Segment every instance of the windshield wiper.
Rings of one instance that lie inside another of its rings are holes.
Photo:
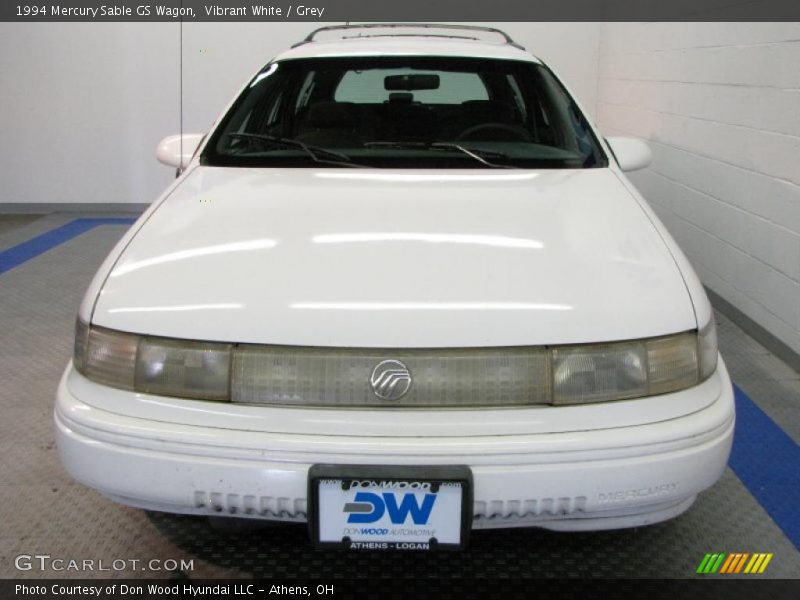
[[[304,143],[293,139],[265,134],[261,134],[242,132],[229,132],[223,137],[228,137],[262,142],[266,144],[273,144],[302,149],[311,159],[318,163],[327,164],[333,164],[358,168],[364,168],[364,166],[353,162],[350,157],[342,153],[332,150]]]
[[[446,142],[439,142],[431,144],[431,148],[451,149],[455,149],[492,168],[498,168],[515,169],[519,167],[511,165],[505,165],[492,162],[486,159],[509,159],[510,157],[506,154],[501,152],[470,148],[464,146],[456,143]]]
[[[519,167],[509,165],[505,165],[491,162],[491,159],[509,159],[510,157],[505,153],[469,147],[453,142],[414,142],[392,141],[382,141],[378,142],[368,142],[364,144],[365,147],[384,148],[416,149],[443,150],[456,150],[466,155],[491,168],[500,168],[515,169]]]

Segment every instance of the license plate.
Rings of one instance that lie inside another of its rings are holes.
[[[313,542],[320,547],[336,547],[357,550],[418,550],[461,549],[465,547],[472,521],[472,476],[468,467],[455,466],[439,467],[313,465],[309,472],[309,523]]]

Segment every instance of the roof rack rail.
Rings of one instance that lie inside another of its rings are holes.
[[[461,31],[462,35],[449,35],[433,33],[414,34],[408,33],[369,34],[360,32],[352,36],[342,35],[341,39],[368,37],[405,37],[419,35],[430,37],[444,37],[449,38],[479,40],[475,35],[465,35],[469,33],[487,33],[501,36],[506,44],[525,50],[522,46],[514,41],[509,35],[500,29],[473,25],[425,23],[393,23],[375,23],[336,25],[324,26],[313,31],[303,40],[293,45],[294,47],[313,42],[318,34],[333,31],[340,31],[344,32],[374,29],[395,29],[402,28],[433,29]]]

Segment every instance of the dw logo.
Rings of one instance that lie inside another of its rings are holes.
[[[402,494],[402,499],[398,505],[397,498],[398,494],[387,492],[380,494],[369,492],[357,492],[353,502],[345,504],[343,512],[349,513],[347,522],[360,524],[373,523],[379,520],[387,513],[392,524],[397,525],[405,524],[409,514],[414,525],[423,525],[427,523],[436,499],[436,494],[425,494],[420,504],[415,495],[411,493]]]

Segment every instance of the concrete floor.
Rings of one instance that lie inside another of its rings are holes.
[[[0,215],[0,235],[13,230],[17,229],[34,221],[41,217],[41,215],[23,214],[10,214],[8,215]]]
[[[770,552],[775,555],[763,577],[800,577],[800,552],[738,476],[729,468],[718,485],[700,496],[691,510],[670,522],[639,529],[596,533],[562,534],[535,530],[475,531],[468,551],[458,554],[360,554],[314,551],[308,545],[304,526],[279,526],[237,534],[216,532],[202,519],[147,513],[117,505],[70,479],[59,464],[53,442],[52,407],[56,384],[71,355],[73,328],[78,302],[101,261],[126,229],[126,225],[99,225],[0,274],[0,406],[4,414],[0,422],[0,577],[235,577],[242,576],[319,578],[337,576],[449,577],[468,576],[501,577],[692,577],[705,552]],[[736,384],[797,444],[800,440],[800,376],[722,315],[718,315],[720,346]],[[67,559],[122,560],[181,559],[193,561],[192,569],[172,573],[145,571],[129,566],[110,572],[17,571],[13,560],[20,554],[44,554]],[[76,215],[50,214],[34,220],[0,218],[0,254],[75,219]],[[799,466],[791,465],[789,485],[797,487]]]

